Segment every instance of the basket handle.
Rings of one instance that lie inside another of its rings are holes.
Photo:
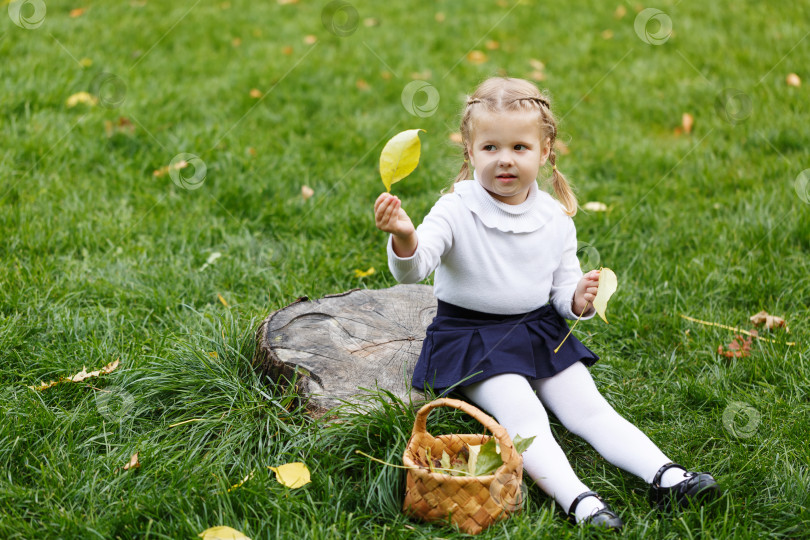
[[[450,407],[463,411],[482,424],[485,428],[489,430],[500,444],[501,458],[508,469],[513,470],[520,461],[511,439],[506,429],[502,426],[492,417],[471,404],[461,400],[449,398],[441,398],[430,402],[421,407],[417,413],[413,428],[411,440],[418,434],[424,433],[430,436],[426,429],[427,416],[434,409],[440,407]]]

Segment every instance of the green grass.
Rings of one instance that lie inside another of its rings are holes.
[[[529,76],[531,57],[543,63],[569,154],[558,157],[582,201],[603,200],[611,209],[605,213],[579,212],[578,238],[598,250],[598,262],[619,274],[620,289],[610,305],[610,325],[592,320],[576,329],[603,358],[591,371],[611,404],[653,438],[671,458],[719,477],[728,495],[707,509],[660,515],[646,501],[642,482],[608,464],[582,441],[555,424],[555,431],[581,478],[609,500],[627,522],[625,535],[634,538],[797,538],[810,526],[810,209],[793,188],[800,171],[810,167],[810,131],[807,130],[810,39],[806,4],[659,2],[676,32],[664,45],[647,45],[635,34],[633,5],[492,1],[468,4],[351,1],[361,20],[351,36],[336,37],[320,21],[325,2],[48,2],[44,24],[22,30],[0,11],[0,538],[191,538],[212,525],[229,525],[257,538],[460,538],[452,529],[407,521],[399,512],[405,486],[402,471],[371,462],[355,450],[398,463],[415,412],[409,405],[370,397],[368,407],[340,411],[342,422],[325,426],[307,417],[290,394],[252,370],[253,331],[268,313],[306,295],[314,298],[354,287],[383,288],[395,284],[385,266],[384,235],[373,227],[372,204],[382,187],[376,167],[384,140],[406,128],[424,127],[420,168],[394,188],[418,223],[456,172],[460,158],[448,135],[457,130],[462,99],[487,75]],[[715,353],[718,345],[728,343],[732,333],[683,321],[679,314],[748,328],[747,317],[762,309],[786,318],[796,344],[754,342],[751,357],[730,360]],[[589,537],[592,531],[570,526],[537,487],[530,482],[526,510],[481,538]],[[416,72],[436,87],[441,99],[435,114],[421,119],[410,115],[401,104],[401,91]],[[204,184],[190,191],[152,173],[188,151],[208,166]],[[72,93],[93,90],[104,73],[114,74],[126,100],[116,108],[65,107]],[[61,385],[36,394],[25,387],[122,359],[118,371],[84,385]],[[303,460],[312,470],[313,484],[291,492],[277,483],[266,467]],[[751,437],[739,437],[724,427],[723,413],[732,402],[744,402],[761,416]],[[717,95],[735,87],[750,100],[750,117],[729,124],[716,109]],[[434,432],[477,432],[473,420],[444,410],[430,416]],[[676,135],[674,131],[686,111],[695,117],[693,133]],[[134,130],[105,134],[105,122],[131,120]],[[473,64],[463,58],[473,48],[487,52],[487,62]],[[806,83],[798,89],[785,84],[785,75],[795,71]],[[123,472],[122,466],[139,451],[141,469]],[[369,278],[354,278],[354,269],[377,268]],[[304,183],[316,191],[308,202],[299,191]],[[257,471],[240,489],[226,491],[252,471]],[[223,255],[204,270],[199,270],[214,251]],[[70,18],[70,9],[89,7],[81,17]],[[615,18],[616,5],[628,6],[624,18]],[[261,100],[250,97],[252,87],[267,93]],[[500,43],[495,50],[485,48],[488,39]]]

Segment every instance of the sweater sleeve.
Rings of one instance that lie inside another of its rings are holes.
[[[393,249],[393,236],[389,235],[387,247],[389,269],[397,281],[401,283],[416,283],[428,277],[438,266],[442,257],[452,246],[453,240],[452,225],[452,202],[449,195],[444,195],[434,206],[416,230],[417,238],[417,248],[413,255],[404,258],[397,256]]]
[[[567,319],[574,320],[579,317],[572,312],[573,297],[577,285],[583,274],[581,270],[577,256],[577,244],[575,227],[573,220],[569,218],[564,243],[563,251],[560,263],[554,272],[550,296],[550,300],[558,313]],[[581,318],[586,320],[591,318],[596,314],[592,304]]]

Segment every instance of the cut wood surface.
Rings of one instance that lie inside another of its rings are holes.
[[[308,400],[307,409],[317,417],[345,401],[357,401],[365,390],[386,389],[404,400],[424,401],[424,395],[410,387],[413,369],[420,352],[426,329],[436,314],[436,302],[432,287],[425,285],[399,285],[380,290],[358,289],[314,300],[305,297],[269,315],[257,330],[257,348],[254,364],[282,385],[295,380],[297,393]]]

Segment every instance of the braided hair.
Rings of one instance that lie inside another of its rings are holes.
[[[541,131],[541,139],[547,139],[550,149],[548,160],[552,166],[552,187],[557,197],[564,206],[566,214],[572,216],[576,214],[577,208],[576,198],[570,185],[562,173],[557,169],[556,162],[557,157],[554,148],[557,135],[557,123],[551,110],[551,103],[547,96],[540,92],[534,84],[522,79],[502,77],[494,77],[483,82],[467,100],[462,116],[460,131],[462,139],[464,161],[453,183],[470,179],[471,173],[469,162],[469,149],[472,142],[472,131],[474,118],[477,111],[485,110],[492,112],[513,111],[538,112]],[[452,185],[448,191],[452,192]]]

